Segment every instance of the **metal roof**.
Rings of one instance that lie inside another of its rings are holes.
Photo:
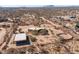
[[[19,33],[21,34],[16,34],[14,42],[15,41],[21,41],[26,40],[26,34],[24,33]]]

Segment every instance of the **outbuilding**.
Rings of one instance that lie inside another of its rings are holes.
[[[28,35],[27,35],[24,33],[18,33],[20,34],[16,34],[14,41],[16,44],[16,46],[26,45],[30,45],[31,43],[29,39]]]
[[[48,35],[48,30],[44,28],[34,27],[35,28],[30,28],[29,27],[28,32],[34,35]]]

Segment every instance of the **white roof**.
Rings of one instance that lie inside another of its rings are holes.
[[[31,30],[35,30],[44,29],[44,28],[37,27],[28,28]]]
[[[26,40],[26,34],[22,33],[20,34],[16,34],[14,42],[15,41],[19,41]]]

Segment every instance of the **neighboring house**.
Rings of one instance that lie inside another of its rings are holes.
[[[30,28],[28,29],[28,33],[35,35],[48,35],[48,30],[44,28],[40,28],[36,27],[38,28],[35,27],[34,28]]]

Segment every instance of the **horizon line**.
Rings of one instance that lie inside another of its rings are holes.
[[[71,6],[74,7],[79,6],[79,5],[3,5],[5,6],[0,5],[0,7],[43,7],[48,6],[59,7],[67,7]]]

